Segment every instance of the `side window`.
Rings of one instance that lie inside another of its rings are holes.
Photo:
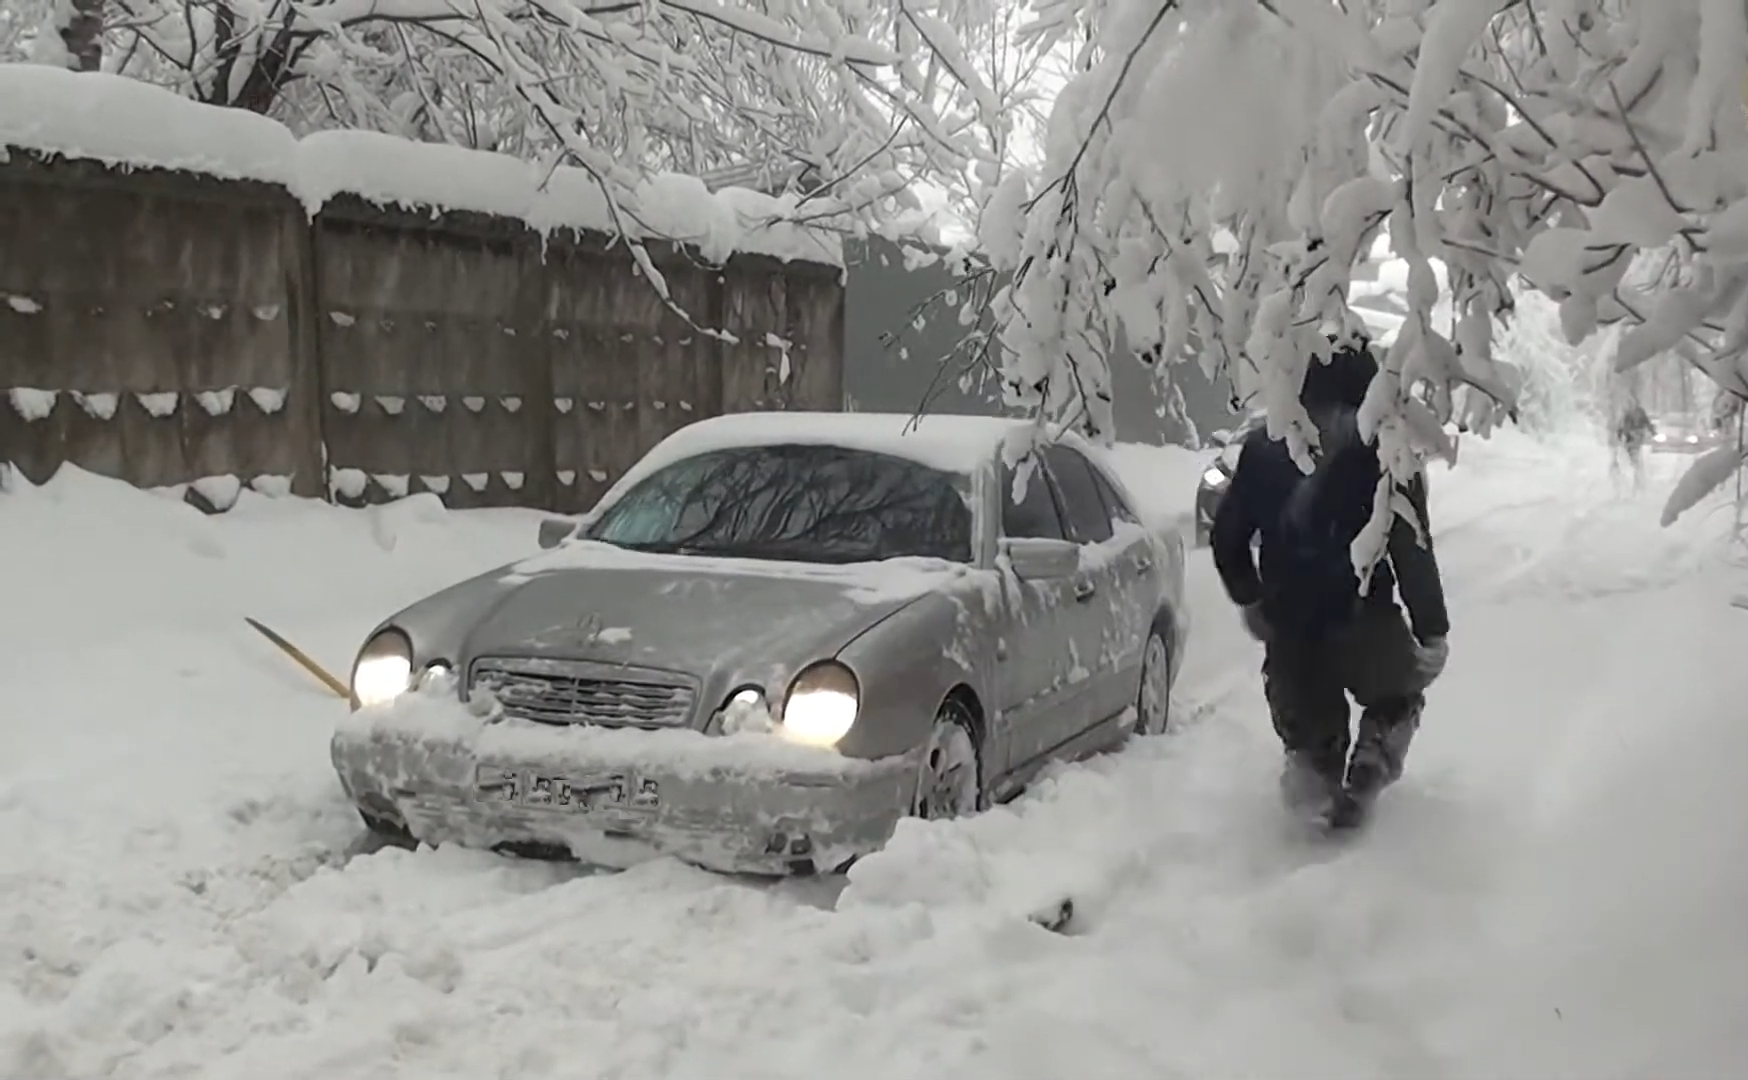
[[[1096,544],[1112,538],[1113,532],[1110,514],[1100,496],[1092,466],[1080,453],[1060,444],[1053,444],[1043,448],[1043,457],[1062,497],[1063,515],[1069,539],[1081,544]]]
[[[1137,514],[1131,509],[1103,471],[1095,466],[1091,470],[1096,486],[1110,516],[1116,520],[1131,524],[1140,524]]]
[[[1018,503],[1014,498],[1016,469],[1004,466],[1001,471],[1003,509],[1002,516],[1003,535],[1015,538],[1065,539],[1063,525],[1045,472],[1035,460],[1030,463],[1022,462],[1020,469],[1026,472],[1023,497]]]

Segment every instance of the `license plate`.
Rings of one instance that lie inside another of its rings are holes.
[[[479,801],[536,810],[563,813],[632,812],[653,812],[660,807],[659,781],[638,775],[628,770],[616,770],[582,774],[563,774],[533,769],[511,769],[482,765],[476,771],[475,795]]]

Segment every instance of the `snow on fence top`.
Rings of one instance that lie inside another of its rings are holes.
[[[542,234],[564,229],[616,232],[606,198],[585,171],[564,166],[553,172],[507,155],[447,145],[421,143],[365,131],[324,131],[299,138],[276,120],[242,110],[202,104],[155,86],[118,76],[23,64],[0,64],[0,161],[8,147],[132,168],[158,168],[281,185],[313,215],[338,194],[353,194],[379,205],[475,212],[517,219]],[[783,200],[741,189],[710,191],[698,179],[661,173],[643,184],[626,205],[625,231],[636,239],[670,240],[696,246],[707,259],[720,262],[736,251],[842,267],[842,247],[833,235],[779,220],[788,206]]]

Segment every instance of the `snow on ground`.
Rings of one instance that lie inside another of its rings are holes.
[[[1433,476],[1434,515],[1456,623],[1449,672],[1436,689],[1407,779],[1385,801],[1371,834],[1351,847],[1317,847],[1284,828],[1274,801],[1275,756],[1255,676],[1259,657],[1224,604],[1203,551],[1191,558],[1194,636],[1177,704],[1182,731],[1055,774],[1019,803],[962,823],[912,824],[841,881],[756,886],[660,861],[614,876],[466,851],[366,851],[329,771],[325,741],[342,706],[243,625],[262,618],[337,670],[378,617],[440,584],[534,551],[535,514],[444,511],[428,498],[357,512],[252,496],[218,519],[81,473],[0,500],[0,1077],[365,1080],[504,1077],[710,1080],[944,1075],[1026,1080],[1156,1077],[1602,1078],[1735,1076],[1748,1058],[1748,938],[1739,931],[1748,882],[1739,668],[1748,614],[1727,604],[1742,576],[1722,563],[1717,514],[1658,530],[1655,512],[1674,465],[1641,497],[1616,493],[1597,448],[1509,436],[1463,446],[1461,468]],[[1161,515],[1187,510],[1200,456],[1126,449],[1120,467]],[[1081,905],[1073,934],[1052,936],[1021,917],[1034,903],[1066,891]]]

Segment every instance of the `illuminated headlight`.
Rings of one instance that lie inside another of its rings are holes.
[[[1694,434],[1690,434],[1685,437],[1685,442],[1688,444],[1698,444],[1700,440],[1698,435]]]
[[[1655,433],[1652,438],[1654,442],[1661,443],[1667,442],[1668,436],[1663,433]]]
[[[1202,483],[1207,486],[1212,487],[1222,486],[1228,481],[1226,476],[1219,468],[1209,467],[1202,476]]]
[[[352,673],[352,697],[360,708],[390,703],[411,687],[412,665],[412,649],[406,634],[389,628],[369,640],[359,654]]]
[[[824,748],[833,747],[846,736],[854,724],[859,710],[859,685],[853,673],[845,666],[833,660],[811,666],[796,677],[789,690],[781,720],[783,734],[793,741]]]

